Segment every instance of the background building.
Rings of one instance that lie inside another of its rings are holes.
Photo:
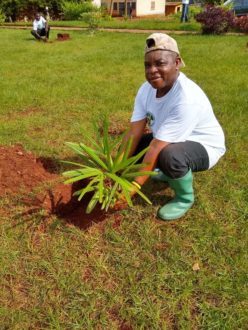
[[[117,0],[102,0],[102,5],[104,5],[108,8],[109,12],[112,3],[112,16],[124,16],[125,14],[125,6],[127,6],[127,15],[130,15],[131,7],[132,9],[132,16],[142,16],[151,15],[164,14],[165,12],[165,6],[166,0],[135,0],[131,1]]]

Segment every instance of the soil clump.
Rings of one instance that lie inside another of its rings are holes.
[[[101,222],[107,218],[111,214],[100,210],[100,205],[95,208],[90,214],[86,214],[86,208],[88,204],[90,196],[88,196],[80,202],[72,195],[78,188],[78,184],[70,185],[63,184],[63,179],[60,173],[56,173],[56,164],[50,159],[42,158],[38,158],[30,152],[25,150],[21,145],[17,144],[12,146],[0,146],[0,198],[10,198],[18,196],[19,200],[26,206],[26,214],[32,214],[43,209],[48,216],[55,215],[69,223],[75,225],[85,230],[93,224]]]

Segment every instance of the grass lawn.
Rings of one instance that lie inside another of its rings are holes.
[[[103,28],[129,29],[133,29],[164,30],[168,30],[191,31],[200,31],[200,24],[195,21],[192,13],[192,16],[189,23],[180,23],[180,15],[179,14],[175,15],[165,16],[138,18],[131,19],[118,18],[114,18],[111,20],[104,20],[100,23],[100,27]],[[50,21],[50,26],[77,27],[87,27],[87,24],[82,21]],[[32,22],[24,23],[26,22],[17,22],[13,24],[15,25],[32,26]],[[3,23],[6,25],[13,25],[12,23]]]
[[[44,223],[42,211],[34,215],[22,216],[24,208],[20,196],[0,199],[0,329],[224,329],[245,329],[247,325],[247,236],[247,111],[248,61],[247,36],[183,36],[176,36],[186,67],[182,70],[203,88],[211,100],[216,114],[226,134],[227,153],[217,166],[210,171],[195,174],[196,203],[182,220],[172,223],[158,222],[155,217],[157,208],[167,200],[168,190],[149,182],[144,189],[153,202],[152,206],[145,205],[141,200],[137,200],[134,208],[119,212],[122,220],[117,228],[112,215],[104,224],[97,224],[84,231],[55,216]],[[38,156],[52,157],[54,161],[72,156],[64,145],[65,141],[79,141],[84,139],[81,133],[85,127],[93,137],[91,125],[102,113],[107,113],[114,125],[128,123],[137,89],[144,80],[143,57],[145,34],[112,33],[100,32],[91,37],[85,32],[70,32],[72,39],[66,42],[41,43],[34,41],[28,31],[0,30],[0,145],[22,143],[25,148]],[[52,31],[51,40],[55,40],[56,33]]]

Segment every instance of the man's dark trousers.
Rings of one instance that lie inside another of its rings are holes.
[[[37,31],[32,30],[31,33],[34,37],[38,40],[42,39],[42,37],[46,37],[48,40],[49,38],[50,27],[49,26],[47,32],[45,28],[41,29],[37,29]]]
[[[209,169],[209,159],[208,154],[206,150],[200,143],[192,141],[184,141],[186,142],[171,143],[160,152],[158,159],[157,167],[166,175],[173,179],[177,179],[185,176],[190,169],[194,172],[203,171]],[[143,135],[136,149],[135,154],[137,154],[144,149],[149,146],[153,138],[152,133],[148,133]]]

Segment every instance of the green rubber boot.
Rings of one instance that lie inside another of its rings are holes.
[[[190,209],[194,202],[193,179],[192,171],[190,170],[184,177],[176,179],[171,178],[166,176],[168,182],[170,186],[175,192],[175,198],[169,202],[159,209],[157,214],[160,219],[165,220],[173,220],[177,219],[181,217]]]
[[[157,168],[153,171],[158,174],[155,174],[157,175],[151,176],[151,177],[153,181],[158,182],[168,182],[168,177],[159,169]]]

